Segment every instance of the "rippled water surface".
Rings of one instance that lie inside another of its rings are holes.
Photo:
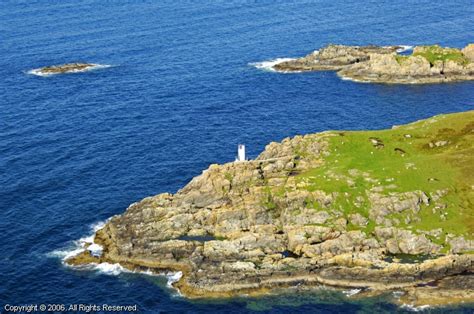
[[[164,277],[65,268],[60,261],[61,252],[74,248],[74,241],[88,234],[92,225],[124,210],[129,204],[146,196],[164,192],[174,192],[212,163],[221,163],[233,160],[237,143],[245,143],[251,157],[255,157],[268,142],[299,134],[335,129],[385,128],[442,113],[474,109],[474,89],[472,83],[417,86],[396,86],[361,84],[338,79],[334,73],[279,74],[256,68],[252,63],[302,55],[329,43],[353,44],[410,45],[437,43],[461,48],[471,39],[474,30],[472,1],[371,1],[352,3],[345,1],[182,1],[125,0],[121,1],[4,1],[0,3],[0,305],[34,303],[136,304],[142,312],[217,312],[238,313],[249,311],[294,312],[366,312],[405,311],[386,302],[384,297],[360,301],[347,299],[343,294],[326,291],[261,298],[241,298],[216,302],[189,302],[168,289]],[[29,70],[43,66],[76,61],[90,62],[112,66],[84,73],[41,77],[28,74]],[[473,312],[471,307],[440,310],[444,312]]]

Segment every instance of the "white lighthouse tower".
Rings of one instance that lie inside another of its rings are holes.
[[[237,161],[244,161],[246,160],[245,151],[245,145],[241,144],[239,144],[238,147],[238,154],[236,160]]]

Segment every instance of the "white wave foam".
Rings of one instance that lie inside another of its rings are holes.
[[[101,274],[113,276],[118,276],[123,273],[144,275],[151,276],[155,276],[166,277],[167,281],[166,286],[171,289],[175,290],[175,296],[181,297],[182,295],[179,290],[172,285],[181,279],[183,275],[182,271],[172,272],[171,271],[164,273],[156,273],[150,270],[151,269],[137,271],[135,270],[130,270],[125,268],[118,263],[111,264],[111,263],[104,262],[99,264],[95,263],[91,263],[86,265],[76,266],[69,266],[71,267],[84,270],[95,271]]]
[[[100,64],[90,64],[92,65],[83,69],[73,70],[72,70],[62,73],[48,73],[42,72],[42,68],[33,69],[26,72],[27,74],[39,76],[43,77],[47,77],[60,74],[76,73],[85,72],[101,69],[106,68],[112,67],[112,65]]]
[[[90,226],[90,234],[77,240],[73,241],[72,245],[66,248],[55,250],[47,254],[48,257],[60,258],[63,265],[71,268],[87,270],[94,270],[102,274],[116,276],[120,275],[122,273],[133,273],[151,276],[165,276],[167,279],[167,287],[174,289],[173,284],[181,279],[183,275],[182,271],[172,272],[171,271],[164,273],[156,273],[147,268],[147,270],[133,271],[129,270],[117,263],[113,264],[105,262],[101,263],[91,263],[86,265],[74,266],[65,263],[66,260],[86,250],[90,251],[92,255],[97,256],[102,255],[103,247],[95,243],[94,242],[95,233],[104,227],[109,219],[108,220],[95,223]],[[181,295],[178,289],[176,289],[177,295]]]
[[[105,262],[104,263],[96,264],[91,263],[85,266],[85,269],[95,270],[103,274],[117,276],[123,273],[139,274],[143,275],[154,276],[163,276],[167,278],[167,287],[174,288],[172,285],[181,279],[184,274],[180,271],[176,272],[156,273],[150,270],[151,269],[145,270],[135,271],[129,270],[117,263],[113,264]]]
[[[110,275],[114,275],[116,276],[123,272],[127,272],[127,270],[125,269],[119,264],[118,263],[112,264],[105,262],[104,263],[96,264],[92,264],[94,269],[95,269],[102,273]]]
[[[414,46],[408,45],[396,45],[397,47],[401,47],[396,50],[397,53],[400,53],[411,50],[415,47]],[[383,46],[383,48],[390,48],[394,46],[392,46]]]
[[[90,227],[94,233],[100,230],[105,227],[106,223],[111,219],[108,219],[104,221],[100,221],[95,223],[90,226]]]
[[[103,251],[103,247],[102,246],[95,243],[94,243],[90,245],[86,248],[91,252],[92,255],[97,257],[101,256]]]
[[[271,60],[259,62],[249,63],[249,65],[255,67],[255,68],[260,69],[267,71],[276,72],[284,72],[282,71],[278,71],[273,67],[276,65],[283,62],[295,60],[295,58],[277,58]]]
[[[99,256],[102,252],[102,246],[94,243],[95,233],[104,227],[108,220],[94,223],[90,227],[90,231],[88,235],[77,240],[73,241],[72,245],[68,247],[60,249],[47,253],[47,257],[52,257],[61,258],[63,265],[66,260],[78,254],[79,254],[87,249],[91,251],[94,256]]]
[[[177,271],[179,272],[169,272],[164,275],[168,278],[167,283],[167,285],[168,287],[172,287],[172,284],[178,281],[182,278],[183,274],[181,271]]]
[[[339,74],[340,79],[346,81],[350,81],[360,83],[370,83],[370,81],[367,81],[355,79],[348,77],[340,75]]]
[[[402,48],[400,48],[396,50],[397,53],[401,53],[403,52],[412,50],[414,47],[415,46],[405,45],[397,45]]]
[[[424,311],[430,308],[430,306],[428,305],[416,306],[408,304],[405,304],[401,305],[401,308],[411,311],[415,312],[419,312]]]
[[[349,290],[344,290],[343,293],[348,297],[350,297],[359,293],[363,290],[361,289],[353,289]]]
[[[84,249],[82,248],[75,248],[70,249],[61,249],[55,250],[46,254],[49,257],[59,258],[63,261],[67,260],[67,259],[76,255],[84,251]]]

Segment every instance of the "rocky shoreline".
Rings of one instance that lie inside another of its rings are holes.
[[[334,45],[331,44],[319,50],[317,50],[303,57],[279,63],[273,66],[277,71],[290,72],[317,71],[324,71],[331,70],[338,71],[349,65],[362,62],[368,61],[371,54],[392,54],[404,49],[400,46],[390,46],[386,47],[374,46],[356,46]]]
[[[273,66],[276,71],[285,72],[324,71],[330,70],[336,71],[341,78],[362,82],[401,84],[416,84],[439,83],[474,80],[474,44],[470,44],[462,49],[441,47],[437,45],[429,46],[415,46],[411,55],[403,55],[397,54],[405,49],[400,46],[390,46],[386,47],[374,46],[357,46],[329,45],[304,57],[279,63]]]
[[[245,294],[256,295],[287,287],[324,285],[342,288],[361,288],[376,294],[394,291],[401,292],[400,304],[439,305],[474,301],[474,240],[472,218],[474,182],[472,176],[457,177],[459,167],[472,174],[473,161],[474,111],[463,113],[439,116],[389,130],[348,132],[333,131],[288,138],[279,143],[270,143],[255,160],[211,166],[174,195],[166,193],[147,198],[131,205],[124,214],[112,217],[103,228],[96,232],[93,244],[103,247],[99,255],[88,249],[66,261],[70,266],[97,263],[118,263],[129,270],[179,271],[184,274],[173,286],[188,298],[228,297]],[[346,160],[352,160],[359,152],[353,147],[358,147],[369,158],[374,158],[375,168],[352,161],[345,167]],[[392,165],[385,161],[397,159],[401,163]],[[436,165],[444,160],[458,160],[452,163]],[[409,182],[414,175],[420,182]],[[447,169],[443,175],[438,169]]]

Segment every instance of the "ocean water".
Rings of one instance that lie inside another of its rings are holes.
[[[62,266],[61,257],[75,248],[75,241],[89,234],[93,225],[125,210],[130,203],[161,192],[174,192],[212,163],[223,163],[234,160],[238,143],[245,143],[250,157],[254,157],[271,141],[280,141],[285,137],[331,129],[380,129],[443,113],[474,109],[474,83],[414,86],[399,86],[364,84],[341,80],[332,72],[285,74],[266,71],[258,66],[260,62],[303,55],[328,43],[393,45],[441,44],[460,48],[472,40],[474,7],[471,0],[435,1],[369,1],[353,3],[346,1],[175,1],[129,0],[107,1],[26,1],[1,0],[0,6],[0,313],[5,304],[90,304],[137,305],[142,313],[257,312],[370,313],[408,311],[388,303],[385,297],[357,300],[326,289],[312,293],[296,293],[258,298],[245,297],[216,301],[188,301],[166,286],[166,277],[120,272],[116,269],[77,270]],[[28,74],[29,70],[43,66],[76,61],[90,62],[111,66],[90,72],[43,77]],[[472,306],[439,309],[432,312],[472,312]]]

